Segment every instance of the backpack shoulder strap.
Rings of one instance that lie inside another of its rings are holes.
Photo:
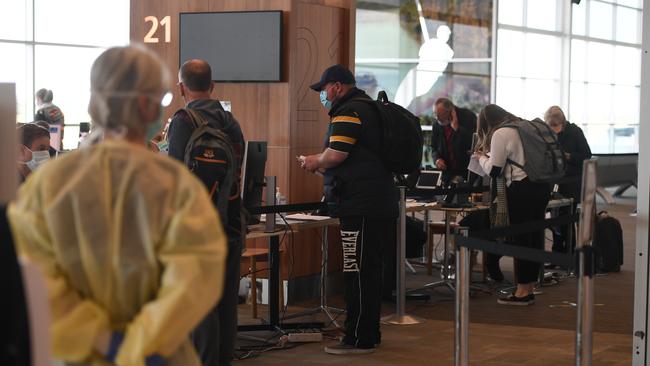
[[[184,110],[188,115],[192,124],[194,129],[198,128],[200,126],[207,124],[207,121],[203,115],[198,111],[194,109],[190,108],[185,108]]]
[[[518,123],[519,122],[509,121],[511,122],[506,122],[497,127],[497,130],[501,128],[511,128],[516,129],[519,133],[520,138],[521,138],[521,134],[520,127]],[[517,167],[520,169],[524,170],[524,166],[523,165],[516,162],[511,159],[507,158],[506,161],[507,163]]]

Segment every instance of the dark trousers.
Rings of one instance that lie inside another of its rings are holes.
[[[343,271],[345,286],[344,296],[346,304],[347,318],[345,322],[345,336],[343,342],[354,345],[360,348],[372,348],[381,341],[380,324],[381,297],[382,291],[382,258],[384,251],[395,239],[396,222],[394,218],[342,217],[340,221],[340,225],[343,253]]]
[[[550,188],[548,184],[534,183],[527,178],[521,181],[513,181],[507,189],[507,196],[510,224],[515,225],[544,219],[546,209],[550,196]],[[522,260],[515,260],[515,265],[517,280],[518,284],[528,284],[538,281],[540,267],[539,263]],[[520,246],[537,249],[544,249],[544,230],[535,231],[535,232],[518,235],[513,238],[513,243]]]
[[[203,366],[223,366],[230,365],[233,357],[237,328],[237,314],[238,296],[240,275],[241,239],[229,239],[228,252],[226,260],[225,276],[223,294],[221,300],[206,316],[192,333],[192,339]]]

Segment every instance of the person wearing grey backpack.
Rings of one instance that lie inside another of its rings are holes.
[[[478,141],[473,157],[478,160],[484,172],[490,176],[497,192],[496,207],[491,218],[492,226],[504,226],[515,225],[544,219],[546,207],[550,197],[550,185],[544,180],[558,174],[553,170],[560,169],[561,162],[557,162],[557,167],[550,167],[552,158],[545,164],[541,164],[544,160],[534,152],[543,148],[545,136],[552,140],[552,134],[543,133],[537,143],[533,137],[527,135],[531,127],[531,123],[513,115],[497,105],[491,104],[482,109],[478,118]],[[498,299],[498,304],[524,306],[535,304],[535,297],[533,290],[539,275],[540,263],[515,259],[517,287],[514,293]],[[544,249],[544,230],[514,236],[513,244],[529,248]]]
[[[219,100],[211,98],[213,87],[211,66],[205,61],[196,59],[184,62],[179,71],[179,90],[187,105],[175,113],[170,123],[167,138],[169,155],[185,163],[192,172],[204,182],[219,213],[228,238],[228,252],[226,263],[225,283],[222,299],[194,331],[192,338],[204,366],[230,365],[233,356],[237,327],[237,313],[240,261],[243,238],[241,214],[240,185],[241,167],[244,149],[244,138],[238,121],[228,112],[224,110]]]

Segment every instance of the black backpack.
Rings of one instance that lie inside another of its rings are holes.
[[[596,220],[593,241],[592,245],[594,246],[596,271],[601,272],[620,272],[620,267],[623,263],[623,237],[622,228],[619,220],[611,216],[605,211],[601,211],[597,216]]]
[[[354,100],[371,105],[378,114],[382,132],[382,136],[380,157],[387,169],[396,174],[408,174],[420,168],[422,159],[423,145],[423,137],[419,118],[414,115],[409,111],[399,105],[389,101],[385,91],[380,91],[376,101],[368,99],[356,99]]]
[[[217,208],[223,223],[227,221],[227,214],[228,200],[235,178],[235,156],[230,139],[224,132],[210,125],[200,112],[187,107],[176,112],[184,111],[189,115],[193,130],[185,149],[184,162],[189,169],[203,182],[208,190],[213,202]],[[231,118],[229,112],[219,111],[220,117],[224,119]]]

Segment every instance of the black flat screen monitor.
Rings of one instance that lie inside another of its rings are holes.
[[[259,207],[262,203],[262,197],[265,180],[265,166],[267,158],[267,141],[247,141],[246,144],[244,157],[242,167],[243,176],[242,177],[242,205],[244,208]],[[259,223],[260,215],[254,215],[249,218],[248,224],[252,224]]]
[[[282,48],[282,11],[255,11],[251,12],[184,13],[180,13],[180,64],[190,59],[204,59],[212,66],[212,80],[226,82],[274,82],[281,81]]]

